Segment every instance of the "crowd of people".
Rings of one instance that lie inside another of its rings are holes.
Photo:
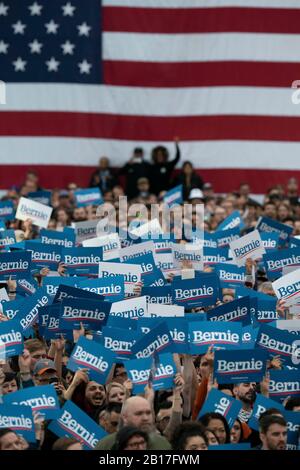
[[[299,367],[287,367],[280,354],[269,354],[266,371],[262,381],[218,383],[214,376],[214,362],[217,349],[208,343],[206,352],[201,354],[172,352],[176,367],[171,388],[155,390],[151,378],[146,381],[143,393],[136,393],[124,359],[115,361],[105,381],[99,383],[91,378],[91,369],[84,367],[73,370],[67,368],[73,349],[81,338],[93,339],[93,332],[81,326],[72,331],[72,338],[62,335],[50,340],[43,337],[37,321],[32,325],[32,333],[24,337],[24,351],[16,356],[1,358],[0,377],[1,415],[5,410],[6,398],[24,390],[36,390],[42,386],[51,385],[55,388],[61,410],[70,402],[80,409],[102,431],[102,436],[92,448],[98,450],[124,451],[129,450],[213,450],[215,446],[227,446],[229,450],[242,445],[253,450],[284,450],[298,446],[288,442],[289,422],[287,413],[300,413],[300,389],[263,410],[257,420],[257,426],[253,427],[251,419],[256,400],[260,397],[269,398],[270,371],[294,370],[300,376]],[[300,204],[298,182],[293,178],[281,186],[268,188],[263,200],[258,201],[247,183],[243,182],[229,194],[217,194],[209,181],[205,183],[189,161],[181,163],[180,144],[176,138],[174,158],[170,161],[167,149],[160,145],[153,149],[151,163],[145,161],[142,147],[134,149],[132,157],[119,171],[113,170],[107,157],[102,157],[86,187],[100,189],[104,203],[113,204],[118,214],[120,196],[127,195],[130,205],[137,202],[145,204],[150,213],[151,204],[161,204],[170,189],[182,185],[182,201],[193,205],[200,204],[204,206],[204,235],[217,233],[221,224],[237,211],[241,220],[239,237],[249,233],[257,226],[261,216],[291,227],[290,239],[296,241],[300,233]],[[29,443],[25,435],[7,426],[0,426],[0,450],[83,450],[86,444],[67,430],[64,436],[55,433],[51,424],[53,420],[44,418],[40,412],[33,410],[35,439]],[[70,181],[67,188],[52,189],[51,200],[52,214],[47,229],[62,232],[73,224],[97,219],[96,206],[77,206],[75,195],[78,188],[70,172]],[[272,282],[262,263],[250,257],[246,259],[244,288],[253,293],[262,292],[271,300],[275,298]],[[13,247],[2,245],[2,252],[9,253],[16,251],[19,243],[40,239],[40,228],[30,220],[4,220],[3,234],[7,230],[14,230],[16,241]],[[20,291],[14,275],[0,281],[8,296],[1,301],[0,326],[16,320],[5,315],[7,305],[23,300],[21,308],[25,308],[34,292]],[[30,198],[30,194],[43,190],[37,173],[29,170],[22,186],[8,189],[1,202],[12,201],[16,209],[21,197]],[[240,404],[240,411],[230,423],[223,413],[205,407],[213,390],[217,390]],[[185,309],[185,315],[191,321],[191,313],[197,319],[212,309],[234,301],[236,297],[234,287],[220,289],[218,300],[212,305]],[[56,272],[45,266],[26,281],[34,283],[36,289],[41,289],[49,277],[61,278],[61,286],[70,275],[64,264],[60,263]],[[189,262],[182,261],[179,267],[164,272],[164,287],[169,286],[194,266]],[[300,321],[299,315],[292,313],[283,302],[278,301],[276,307],[277,319]],[[144,285],[140,281],[135,287],[131,299],[137,299],[144,295]],[[214,272],[214,264],[204,266],[204,273]],[[181,169],[174,174],[175,166],[179,163]],[[190,241],[182,239],[176,242],[182,244]],[[128,331],[128,324],[124,320],[124,329]],[[153,359],[160,358],[154,351]],[[300,418],[296,429],[299,434]],[[282,249],[290,248],[288,242]],[[122,329],[121,318],[118,327]]]

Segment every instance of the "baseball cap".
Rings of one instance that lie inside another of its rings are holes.
[[[203,199],[204,195],[203,197],[203,193],[200,189],[196,188],[193,188],[195,189],[192,189],[189,195],[189,200],[196,199]]]
[[[55,363],[51,360],[46,359],[42,359],[36,362],[33,372],[35,376],[36,375],[41,375],[47,371],[50,370],[52,370],[56,372],[56,368]]]

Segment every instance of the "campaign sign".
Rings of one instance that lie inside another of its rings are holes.
[[[4,400],[4,405],[20,405],[29,406],[33,411],[37,412],[45,418],[46,420],[51,419],[55,419],[59,417],[60,413],[60,407],[58,397],[54,385],[45,385],[36,387],[24,388],[16,392],[5,395]]]
[[[198,307],[214,305],[219,297],[219,279],[215,273],[200,273],[193,279],[188,279],[184,280],[179,277],[174,279],[171,286],[173,302],[175,304],[181,305],[189,309],[194,307]]]
[[[183,202],[183,186],[182,184],[177,186],[166,192],[163,198],[163,202],[169,206],[170,207],[171,207],[175,204],[182,204]]]
[[[165,305],[150,303],[147,308],[147,314],[146,316],[154,318],[157,317],[184,317],[184,308],[183,306],[173,305]]]
[[[245,225],[242,219],[239,211],[234,211],[234,212],[219,224],[217,228],[218,231],[222,230],[226,231],[225,230],[233,229],[238,226],[241,230]]]
[[[108,235],[90,239],[82,241],[82,245],[85,247],[103,247],[103,260],[108,261],[114,259],[119,258],[119,253],[121,246],[119,236],[116,232]]]
[[[0,353],[2,358],[8,358],[13,356],[17,356],[23,353],[24,348],[23,339],[22,329],[19,327],[18,322],[14,320],[0,322]]]
[[[59,263],[61,262],[61,253],[62,249],[58,246],[49,245],[41,243],[38,243],[34,241],[26,241],[25,246],[26,250],[31,251],[32,257],[32,268],[33,270],[37,269],[40,270],[46,267],[53,271],[57,271]]]
[[[204,266],[213,266],[217,265],[221,263],[225,263],[228,259],[228,248],[216,248],[204,247],[203,252],[203,260]]]
[[[151,240],[144,242],[140,243],[136,243],[130,247],[124,248],[120,251],[120,258],[122,262],[129,262],[130,259],[133,259],[143,255],[152,254],[152,256],[155,252],[155,247],[154,242]]]
[[[299,398],[300,396],[300,375],[299,370],[270,370],[269,394],[270,398],[276,401],[282,401],[288,397]]]
[[[257,298],[257,306],[255,316],[255,320],[261,323],[266,323],[274,321],[278,319],[279,317],[276,308],[277,302],[276,298],[270,296],[270,300],[260,299],[262,298]]]
[[[138,322],[136,322],[136,331],[143,335],[148,333],[151,331],[163,321],[165,325],[167,321],[160,319],[162,318],[149,318],[143,317],[145,318],[140,318]]]
[[[249,325],[247,326],[242,328],[242,342],[240,346],[241,349],[251,349],[255,348],[255,346],[256,340],[259,329],[260,328],[256,328],[252,326],[254,325]]]
[[[244,266],[248,258],[255,260],[261,258],[266,252],[262,245],[261,238],[258,230],[254,230],[245,235],[237,240],[232,241],[229,245],[233,258],[238,266]]]
[[[108,349],[115,353],[117,360],[121,361],[130,359],[132,355],[131,351],[132,347],[136,342],[140,338],[136,331],[130,330],[126,330],[118,328],[112,327],[102,327],[102,335],[101,337],[103,346]]]
[[[154,244],[155,248],[155,254],[165,254],[172,253],[172,245],[176,240],[175,235],[172,233],[163,233],[156,238],[152,240]]]
[[[296,247],[298,248],[280,250],[274,253],[275,252],[268,253],[263,256],[263,260],[268,278],[270,280],[274,280],[280,277],[282,273],[283,268],[288,266],[296,269],[300,268],[300,247]]]
[[[106,326],[127,330],[136,330],[138,323],[135,319],[121,317],[119,316],[113,316],[109,315]]]
[[[136,298],[128,299],[118,302],[113,302],[111,306],[110,315],[111,316],[121,317],[126,318],[137,319],[143,317],[147,314],[147,307],[146,296],[142,296]]]
[[[241,322],[243,326],[251,324],[250,308],[249,297],[242,297],[212,309],[207,312],[207,321],[226,321],[231,322],[236,321]]]
[[[300,342],[294,334],[281,330],[265,324],[261,324],[256,341],[256,347],[266,349],[269,353],[271,357],[279,355],[284,365],[289,365],[293,367],[299,366],[300,360]]]
[[[99,300],[104,300],[104,297],[95,293],[74,287],[68,285],[60,284],[58,288],[55,296],[53,300],[53,303],[59,303],[66,299],[74,299],[78,298],[83,299],[81,298],[98,301]]]
[[[264,413],[267,409],[274,408],[278,410],[279,412],[283,413],[284,409],[284,407],[280,404],[270,398],[268,398],[259,393],[257,393],[255,401],[253,407],[253,411],[251,416],[248,422],[249,427],[257,431],[259,430],[259,419],[262,413]]]
[[[296,237],[291,237],[289,240],[289,246],[287,247],[292,248],[300,247],[300,239]]]
[[[79,280],[76,278],[68,277],[56,276],[50,277],[46,276],[43,280],[43,285],[46,289],[47,295],[48,295],[53,298],[56,296],[59,286],[64,285],[75,287],[77,287]]]
[[[156,266],[162,271],[165,278],[170,274],[178,271],[178,268],[175,268],[174,266],[172,253],[157,253],[156,252],[155,257]]]
[[[81,336],[75,346],[66,367],[75,372],[80,369],[89,369],[89,378],[101,384],[105,384],[108,375],[115,360],[115,355],[110,351],[97,342],[89,340],[82,336]]]
[[[61,323],[60,316],[60,304],[54,304],[45,307],[41,307],[39,311],[39,331],[42,336],[47,340],[56,339],[61,339],[62,337],[67,340],[73,341],[73,330],[62,329],[60,323]],[[43,323],[41,326],[40,324],[40,319],[42,319]],[[46,322],[45,326],[42,326],[45,322]]]
[[[70,230],[67,232],[65,231],[61,232],[53,230],[41,229],[40,232],[40,238],[42,243],[44,244],[57,245],[66,248],[71,248],[75,246],[75,234],[74,230]]]
[[[9,246],[16,243],[15,232],[14,230],[0,230],[0,250],[4,249]]]
[[[216,322],[202,321],[198,322],[189,322],[188,324],[190,343],[190,354],[203,354],[207,352],[209,346],[213,345],[217,349],[239,349],[242,335],[242,328],[241,323],[227,322]]]
[[[73,227],[76,239],[76,244],[80,244],[85,240],[91,239],[96,237],[97,235],[97,228],[99,223],[101,223],[101,219],[93,219],[88,221],[72,223],[72,227]]]
[[[173,389],[174,385],[174,378],[177,371],[173,356],[171,353],[165,353],[163,354],[159,354],[158,360],[155,363],[155,371],[153,376],[151,380],[153,389],[155,391],[160,390],[164,390]]]
[[[104,325],[106,324],[109,313],[111,307],[110,303],[97,300],[90,300],[86,298],[79,299],[65,299],[60,304],[60,327],[63,329],[80,329],[82,322],[84,329],[101,330]]]
[[[153,358],[148,357],[141,359],[135,359],[127,361],[124,364],[129,378],[132,382],[133,386],[133,394],[137,394],[144,393],[146,387],[149,382],[150,376],[153,369]]]
[[[272,283],[273,288],[278,300],[283,300],[285,306],[290,306],[299,303],[300,295],[300,268],[278,279]]]
[[[101,193],[99,188],[89,188],[82,190],[78,190],[74,192],[75,199],[77,207],[83,207],[91,205],[99,205],[103,203],[103,201]]]
[[[214,377],[220,384],[256,382],[260,382],[263,378],[265,374],[268,356],[266,352],[256,349],[248,350],[231,351],[215,351],[214,368]]]
[[[8,302],[4,302],[2,305],[3,314],[10,320],[11,320],[16,317],[19,313],[21,308],[23,305],[25,301],[23,298],[22,299],[14,300],[12,300]]]
[[[23,305],[22,304],[20,315],[18,315],[18,322],[22,330],[25,337],[29,328],[30,329],[33,324],[37,322],[38,318],[39,308],[45,306],[49,304],[51,300],[47,293],[46,289],[42,287],[38,289],[32,296],[27,298]]]
[[[68,400],[60,411],[61,411],[59,419],[51,422],[48,428],[51,431],[59,437],[70,437],[81,443],[84,450],[93,450],[98,442],[106,435],[106,433],[101,426],[100,426],[70,400]]]
[[[219,276],[220,284],[221,288],[234,288],[238,285],[244,285],[246,280],[245,266],[239,267],[234,264],[220,263],[214,266],[214,272]]]
[[[161,287],[142,287],[142,296],[146,296],[146,302],[149,303],[154,303],[159,304],[168,305],[172,304],[172,295],[171,286],[165,286]]]
[[[219,451],[240,451],[251,450],[251,444],[249,443],[241,443],[237,444],[224,444],[214,445],[208,446],[208,450]]]
[[[16,293],[20,295],[25,297],[33,295],[39,287],[37,281],[33,278],[29,279],[18,279],[16,283]]]
[[[225,230],[219,230],[214,233],[214,237],[217,243],[217,247],[220,248],[228,248],[231,242],[240,238],[240,231],[239,227],[234,227],[236,228]]]
[[[21,197],[19,201],[15,218],[19,220],[26,221],[27,219],[31,219],[33,224],[40,227],[47,228],[53,209],[53,208],[48,206],[23,197]]]
[[[109,279],[114,282],[114,278],[118,275],[123,275],[125,284],[125,294],[134,294],[134,288],[136,283],[141,282],[141,267],[137,265],[125,263],[101,262],[99,265],[99,278]]]
[[[0,219],[3,221],[7,221],[12,220],[15,218],[15,214],[14,205],[12,201],[8,200],[9,201],[0,201]]]
[[[103,296],[107,301],[112,302],[122,301],[125,296],[125,289],[124,276],[120,275],[114,277],[114,279],[107,278],[103,278],[84,280],[80,280],[78,283],[78,287],[83,290],[97,294]]]
[[[266,252],[266,253],[274,251],[278,248],[279,238],[279,233],[272,232],[270,233],[264,232],[260,232],[261,242],[262,240],[262,246],[265,248]]]
[[[189,263],[193,269],[203,270],[203,248],[199,245],[190,243],[186,244],[177,244],[173,243],[172,246],[172,250],[174,267],[181,267],[183,262]]]
[[[5,429],[9,428],[11,431],[16,433],[17,435],[21,435],[26,441],[36,443],[34,423],[32,412],[31,408],[27,406],[15,405],[5,405],[0,405],[0,429]]]
[[[12,279],[29,278],[31,275],[31,253],[24,251],[16,251],[14,252],[4,253],[0,253],[0,279],[8,279],[11,277]]]
[[[50,191],[37,191],[35,192],[31,192],[27,194],[28,199],[30,199],[39,203],[47,206],[51,206],[51,202],[52,192]]]
[[[282,246],[286,246],[293,231],[293,227],[290,226],[279,222],[275,220],[265,217],[260,217],[256,226],[256,229],[260,232],[266,232],[270,233],[274,232],[279,234],[279,245]]]
[[[73,275],[82,276],[90,275],[98,278],[98,274],[99,264],[103,259],[103,251],[102,247],[92,248],[78,247],[76,248],[62,248],[62,260],[66,267],[69,275]]]
[[[172,339],[174,344],[174,352],[181,354],[189,354],[189,346],[188,327],[188,323],[186,319],[180,318],[167,318],[165,321],[169,330]]]
[[[200,411],[197,420],[203,416],[207,413],[212,413],[210,412],[218,413],[225,417],[227,421],[229,428],[233,428],[232,427],[242,407],[242,403],[234,398],[214,388],[209,392],[209,393],[203,406]]]
[[[174,348],[172,339],[168,328],[166,322],[161,322],[154,328],[148,333],[143,336],[140,340],[136,342],[132,348],[132,353],[138,358],[144,358],[152,356],[154,354],[158,354],[168,352],[174,352]]]
[[[134,258],[129,259],[125,262],[128,264],[139,265],[141,268],[141,280],[145,286],[149,286],[154,283],[161,279],[161,283],[158,285],[165,286],[165,281],[164,277],[159,269],[155,267],[155,263],[152,252],[145,255],[140,255]]]
[[[298,446],[299,442],[300,419],[300,413],[298,412],[288,411],[284,411],[284,417],[287,423],[288,434],[287,435],[287,443],[286,450],[300,450]]]

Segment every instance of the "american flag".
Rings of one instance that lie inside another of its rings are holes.
[[[286,180],[300,170],[300,105],[293,104],[291,83],[300,78],[300,0],[101,0],[0,0],[0,79],[6,82],[6,104],[0,104],[0,187],[7,187],[21,180],[26,168],[37,168],[44,187],[63,186],[72,179],[86,186],[92,170],[101,155],[109,156],[113,166],[119,166],[129,159],[134,146],[142,146],[149,155],[151,148],[159,143],[167,146],[172,155],[174,136],[180,137],[183,159],[191,160],[200,171],[205,180],[213,182],[219,191],[235,190],[241,181],[249,181],[255,192],[263,192],[269,185]]]

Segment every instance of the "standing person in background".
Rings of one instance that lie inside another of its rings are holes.
[[[103,194],[108,191],[112,190],[113,187],[118,183],[116,178],[110,165],[110,160],[104,156],[99,159],[99,165],[92,175],[90,181],[90,187],[98,187]]]
[[[203,189],[203,181],[201,177],[196,173],[193,166],[191,162],[185,161],[182,166],[181,172],[173,179],[172,183],[172,187],[182,184],[183,186],[183,200],[187,200],[190,193],[191,189],[196,188]]]
[[[150,163],[144,160],[144,152],[142,148],[138,147],[134,149],[132,158],[121,168],[119,174],[126,176],[125,192],[129,200],[137,196],[139,192],[137,185],[138,180],[141,178],[148,177],[151,169]]]
[[[151,179],[151,188],[153,193],[157,195],[163,190],[168,190],[170,187],[170,180],[174,169],[180,158],[179,140],[177,136],[174,140],[176,148],[176,156],[172,161],[168,161],[169,155],[167,148],[163,146],[159,146],[155,147],[152,151]]]

